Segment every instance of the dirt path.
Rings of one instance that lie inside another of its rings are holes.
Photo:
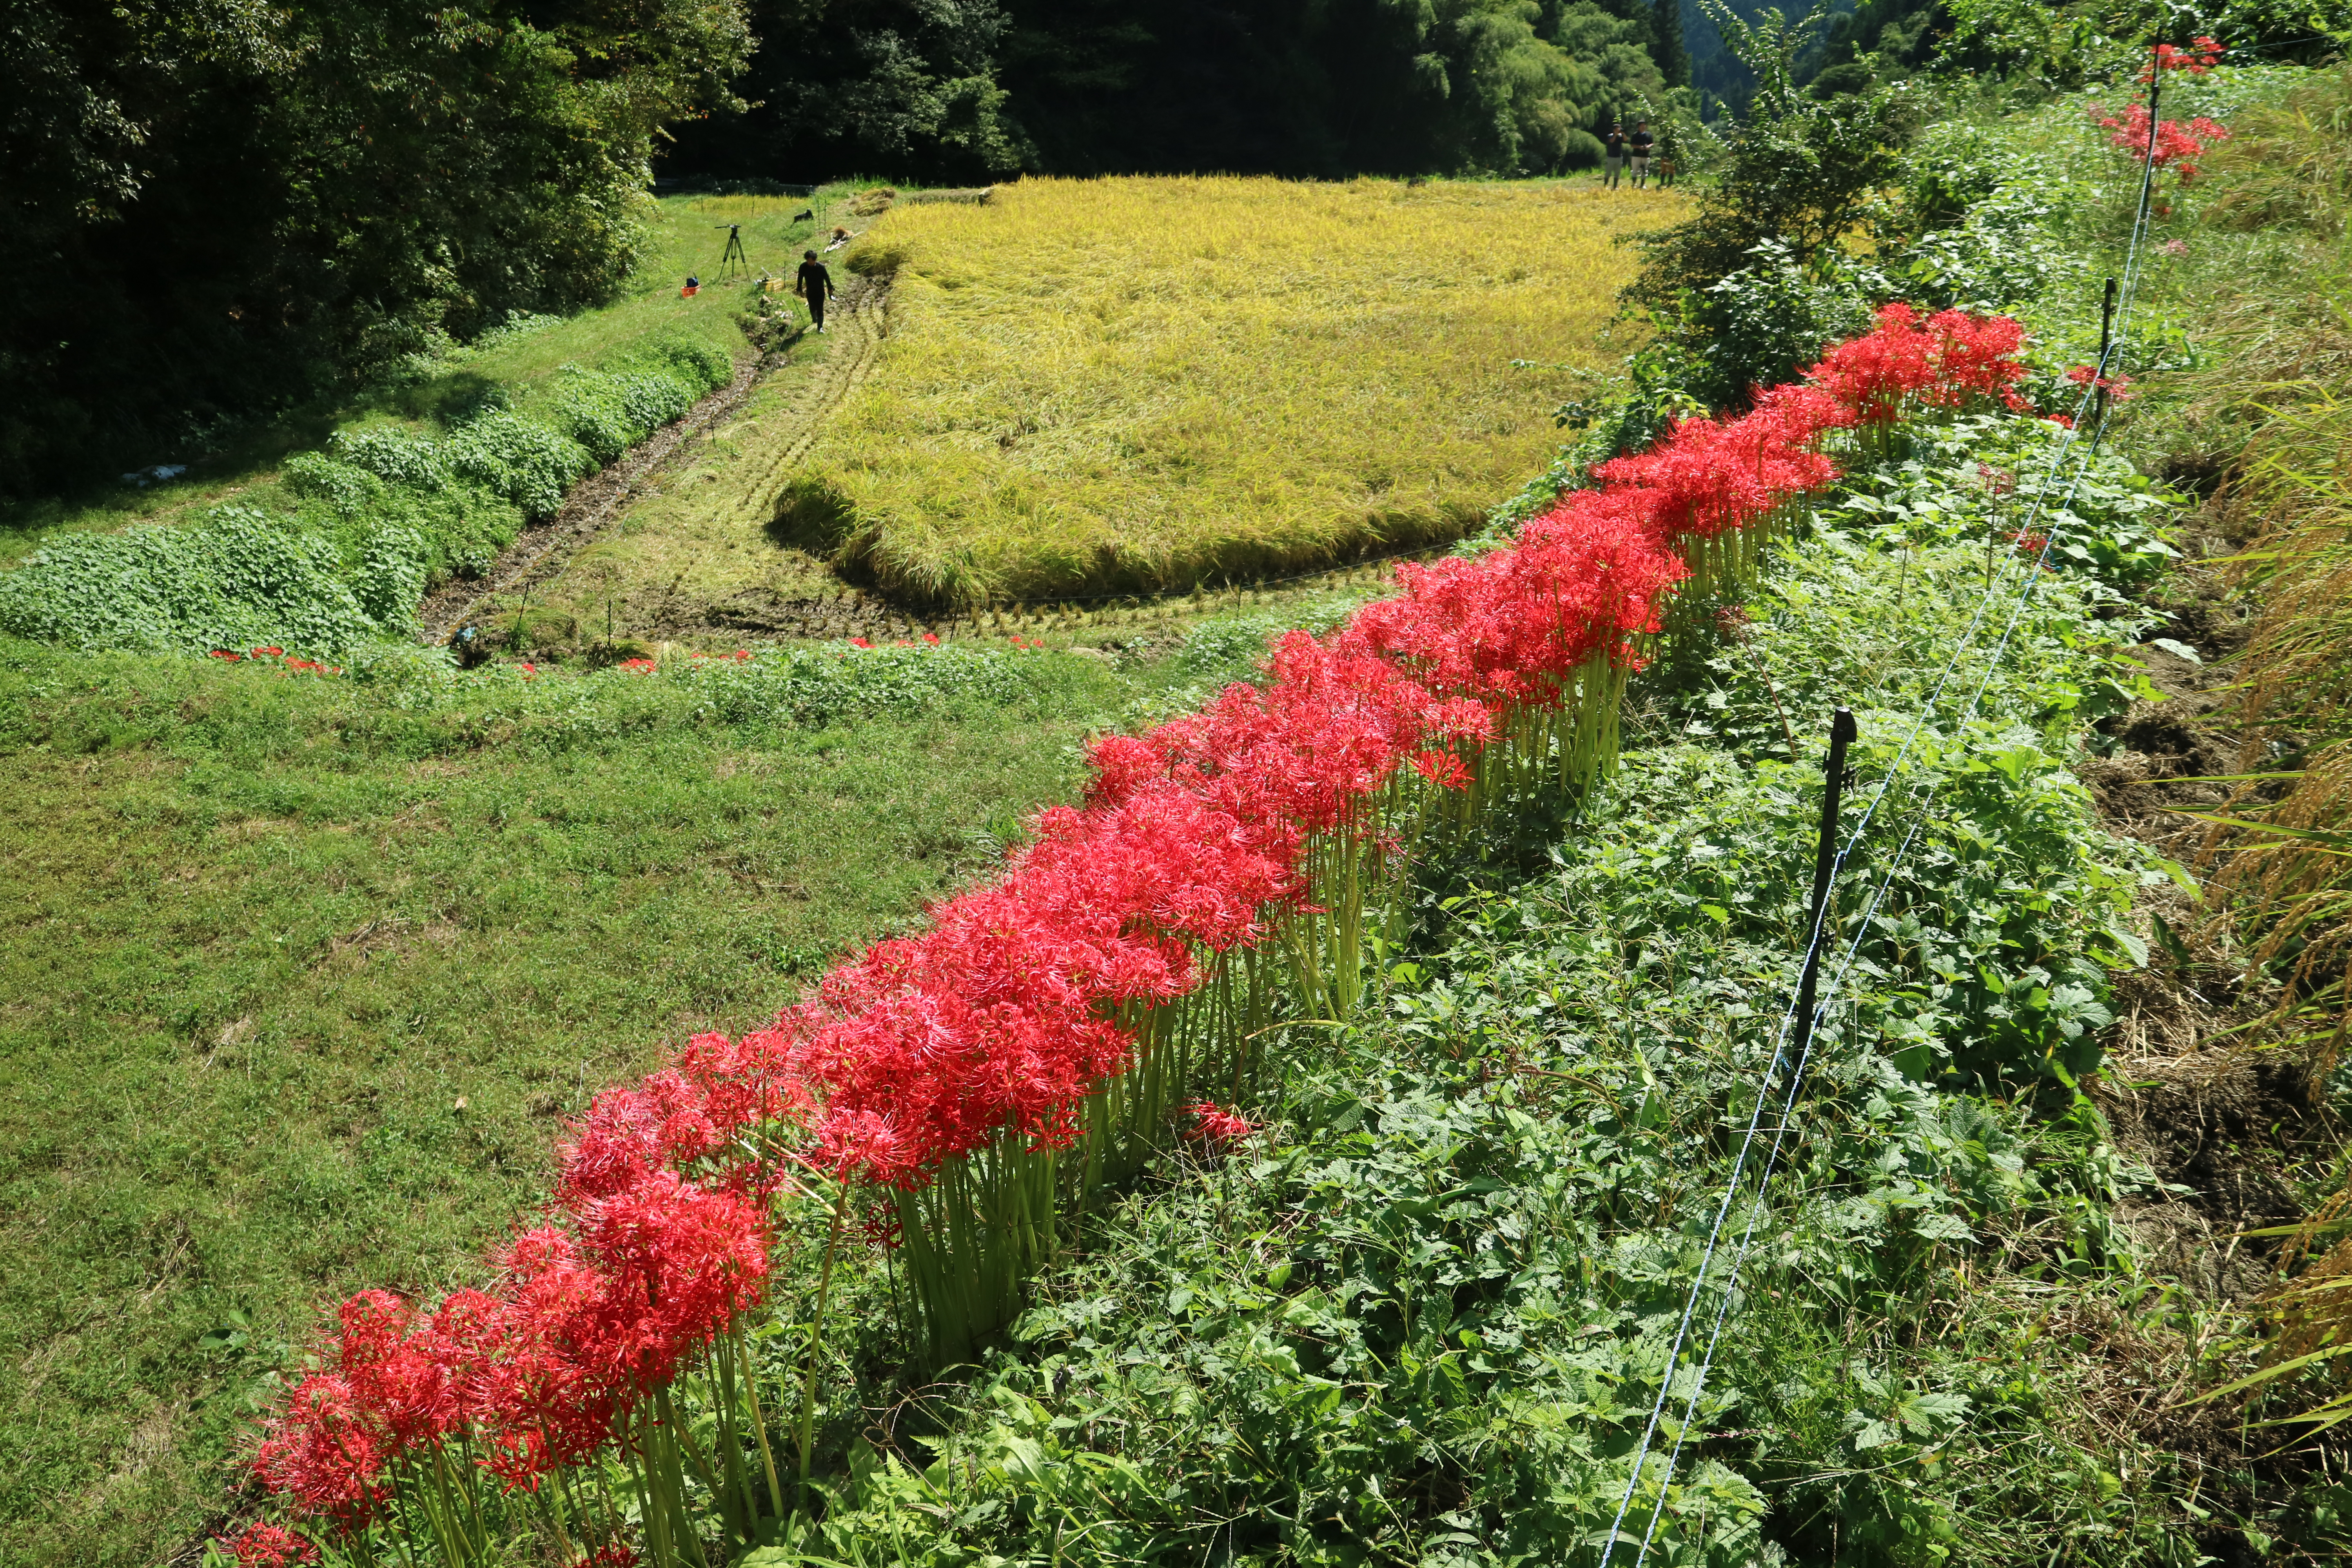
[[[829,414],[869,375],[886,331],[887,288],[861,277],[837,292],[826,335],[833,340],[831,351],[789,416],[788,434],[775,445],[766,462],[748,467],[734,503],[734,520],[757,526],[768,521],[791,471],[806,457]]]
[[[705,434],[742,405],[762,378],[781,362],[781,355],[770,353],[745,362],[729,384],[707,395],[679,419],[661,428],[610,465],[573,485],[555,516],[524,530],[479,578],[452,580],[426,595],[419,609],[419,639],[431,646],[446,643],[491,598],[520,590],[550,576],[607,528],[631,495],[648,479],[670,468],[696,437]]]
[[[782,363],[781,353],[770,353],[744,363],[730,384],[708,395],[679,420],[657,431],[612,465],[575,484],[556,516],[524,531],[479,578],[451,582],[426,596],[419,614],[421,641],[445,644],[493,600],[549,580],[618,521],[630,500],[651,482],[689,459],[696,439],[714,430],[742,406],[764,378]],[[858,278],[839,292],[828,327],[831,349],[796,405],[784,413],[789,432],[768,461],[757,468],[734,504],[739,517],[756,521],[772,507],[792,468],[805,457],[828,414],[869,374],[885,331],[886,288]]]

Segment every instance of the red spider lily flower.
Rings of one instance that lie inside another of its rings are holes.
[[[2089,107],[2099,126],[2111,132],[2110,145],[2130,155],[2135,162],[2149,163],[2159,169],[2173,167],[2186,184],[2197,177],[2193,161],[2211,145],[2231,137],[2229,128],[2201,116],[2187,121],[2157,121],[2151,137],[2150,118],[2145,102],[2130,103],[2123,118],[2105,115],[2097,104]]]
[[[240,1568],[289,1568],[319,1562],[316,1547],[306,1539],[275,1523],[256,1521],[225,1546]]]
[[[1454,790],[1465,789],[1471,781],[1471,775],[1459,758],[1450,752],[1423,750],[1408,757],[1408,763],[1415,773],[1442,788]]]
[[[1194,1120],[1190,1134],[1213,1150],[1221,1150],[1260,1131],[1258,1126],[1240,1115],[1219,1107],[1212,1101],[1203,1100],[1185,1107]]]
[[[750,662],[753,657],[750,650],[738,648],[730,657],[737,662]]]
[[[673,1377],[677,1366],[762,1297],[767,1271],[769,1238],[762,1205],[734,1193],[704,1190],[669,1172],[656,1172],[631,1187],[584,1205],[579,1215],[580,1235],[544,1226],[518,1237],[508,1252],[494,1326],[500,1338],[498,1354],[487,1359],[478,1394],[478,1423],[494,1435],[487,1467],[509,1486],[528,1490],[549,1470],[577,1464],[607,1442],[618,1414]]]
[[[886,1202],[867,1205],[859,1213],[856,1227],[860,1239],[869,1246],[886,1252],[898,1250],[904,1245],[904,1227],[902,1216],[895,1203]]]
[[[2038,557],[2045,552],[2050,542],[2047,535],[2034,531],[2012,531],[2003,535],[2012,542],[2016,553]]]
[[[2043,416],[2049,422],[2063,429],[2071,430],[2075,427],[2075,422],[2072,416],[2062,413],[2055,413]]]
[[[2014,357],[2024,342],[2022,324],[2004,315],[1978,319],[1958,310],[1939,311],[1922,320],[1912,306],[1896,300],[1881,308],[1875,331],[1835,347],[1804,374],[1808,382],[1832,396],[1864,425],[1889,425],[1909,403],[1951,410],[1990,400],[2020,413],[2027,406],[2014,386],[2025,375],[2025,366]]]
[[[937,634],[928,633],[922,634],[921,640],[926,644],[931,646],[938,646],[940,640]]]
[[[848,639],[850,647],[860,648],[870,648],[872,645],[867,639],[858,637],[854,637]]]
[[[564,1229],[546,1225],[523,1232],[507,1247],[498,1292],[506,1306],[507,1343],[503,1353],[486,1369],[479,1397],[485,1425],[494,1435],[488,1468],[511,1488],[531,1490],[544,1473],[578,1463],[604,1446],[625,1401],[593,1331],[593,1309],[611,1293],[611,1282]]]
[[[378,1426],[355,1402],[349,1379],[341,1373],[320,1372],[303,1377],[266,1429],[254,1468],[257,1477],[273,1491],[287,1496],[301,1511],[354,1528],[365,1523],[388,1494],[383,1475],[385,1456]]]
[[[252,649],[250,654],[257,658],[267,657],[272,658],[282,657],[284,649],[277,647],[264,647]]]
[[[764,1206],[731,1192],[702,1190],[671,1172],[655,1172],[633,1187],[590,1204],[579,1216],[581,1250],[598,1267],[604,1289],[584,1306],[572,1328],[592,1370],[632,1394],[643,1394],[668,1382],[679,1363],[762,1296],[768,1268],[768,1235]]]
[[[583,1555],[571,1568],[639,1568],[642,1559],[635,1550],[617,1540]]]
[[[246,656],[238,652],[216,649],[211,651],[208,657],[226,660],[236,661],[243,659]]]
[[[2131,395],[2126,390],[2131,384],[2131,378],[2120,375],[2100,376],[2094,366],[2081,365],[2069,370],[2066,379],[2077,385],[2088,386],[2106,393],[2114,402],[2125,402]]]
[[[525,679],[535,678],[538,672],[535,663],[526,661],[520,665]]]
[[[1160,752],[1146,741],[1134,736],[1115,733],[1098,738],[1089,746],[1089,760],[1095,773],[1086,800],[1088,808],[1098,809],[1118,805],[1150,783],[1165,776],[1166,763]]]
[[[637,657],[622,661],[618,668],[630,673],[641,675],[652,672],[657,668],[656,661],[648,658]]]
[[[2193,39],[2190,47],[2185,49],[2168,44],[2157,44],[2152,65],[2142,68],[2137,79],[2144,85],[2147,84],[2158,71],[2184,71],[2192,75],[2202,75],[2210,72],[2226,51],[2211,36],[2200,36]]]
[[[599,1095],[562,1151],[558,1194],[568,1204],[580,1205],[624,1191],[663,1166],[684,1170],[738,1148],[736,1135],[748,1127],[803,1122],[810,1109],[805,1088],[785,1071],[790,1046],[776,1031],[762,1031],[734,1043],[719,1035],[698,1036],[682,1053],[677,1065],[652,1074],[633,1089],[615,1089]],[[747,1173],[719,1172],[730,1182]]]

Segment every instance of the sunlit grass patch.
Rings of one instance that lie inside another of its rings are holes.
[[[782,531],[891,591],[934,602],[1166,589],[1458,536],[1547,457],[1559,438],[1549,413],[1624,350],[1599,341],[1626,266],[1617,236],[1680,216],[1680,197],[1544,184],[1292,184],[1265,178],[1024,180],[982,205],[937,205],[894,209],[846,260],[894,271],[890,334],[875,373],[838,412],[778,510]]]

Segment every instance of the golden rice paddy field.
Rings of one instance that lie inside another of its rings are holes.
[[[982,205],[900,205],[880,219],[848,256],[897,264],[878,357],[828,419],[803,465],[779,480],[772,532],[894,594],[941,605],[1170,588],[1305,568],[1382,549],[1453,539],[1543,465],[1559,439],[1549,413],[1633,346],[1603,334],[1633,257],[1615,241],[1683,215],[1678,194],[1601,192],[1583,183],[1297,184],[1260,178],[1023,180]]]

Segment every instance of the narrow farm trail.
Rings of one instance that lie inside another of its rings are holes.
[[[792,470],[808,455],[824,419],[870,374],[887,330],[887,288],[869,279],[855,278],[836,296],[826,335],[835,340],[830,352],[794,408],[766,461],[745,465],[736,484],[730,512],[735,521],[758,526],[767,521]]]
[[[745,361],[729,384],[709,395],[679,419],[659,429],[612,464],[575,483],[554,517],[524,530],[479,578],[452,580],[426,595],[419,609],[419,637],[429,646],[446,643],[491,599],[527,588],[548,577],[607,529],[639,487],[677,464],[694,440],[734,413],[780,360],[773,353]]]
[[[687,414],[606,468],[576,483],[553,518],[526,530],[479,578],[453,582],[427,595],[419,611],[420,637],[429,645],[444,644],[496,599],[520,593],[556,575],[577,554],[608,531],[647,485],[682,466],[695,455],[699,441],[737,415],[765,378],[783,363],[781,351],[747,360],[729,384],[707,395]],[[884,330],[887,289],[859,278],[840,292],[827,327],[833,348],[786,416],[787,426],[770,460],[751,469],[731,506],[737,516],[752,521],[772,507],[791,470],[808,452],[824,420],[870,372]]]

